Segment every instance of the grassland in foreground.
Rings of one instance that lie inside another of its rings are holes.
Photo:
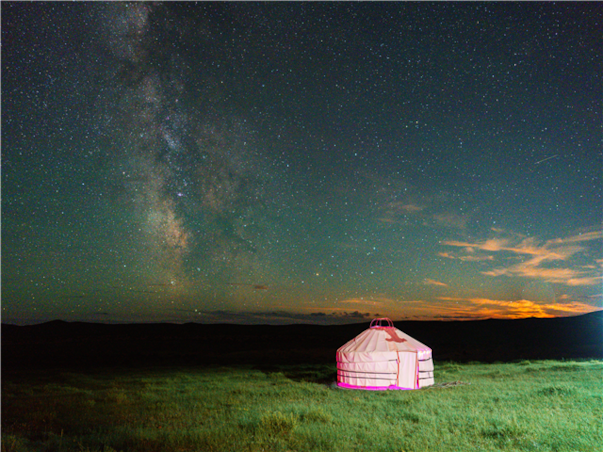
[[[283,366],[261,371],[253,368],[227,367],[100,372],[4,373],[2,384],[2,451],[307,451],[599,451],[603,451],[603,361],[527,361],[509,364],[480,364],[436,363],[436,383],[459,381],[470,384],[413,391],[356,391],[336,388],[334,365]]]

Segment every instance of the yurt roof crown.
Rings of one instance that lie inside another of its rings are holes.
[[[370,328],[394,328],[393,322],[388,318],[376,318],[371,321]]]

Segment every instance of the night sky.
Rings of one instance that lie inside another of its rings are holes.
[[[2,322],[25,324],[53,320],[111,322],[343,323],[368,321],[375,316],[415,320],[570,316],[602,309],[603,184],[602,119],[603,3],[357,2],[349,3],[22,3],[2,2]]]

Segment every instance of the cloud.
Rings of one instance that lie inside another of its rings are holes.
[[[444,241],[443,245],[463,248],[467,254],[457,258],[465,261],[494,260],[493,254],[484,256],[479,252],[498,253],[506,253],[512,257],[521,259],[521,262],[481,272],[489,276],[517,276],[525,278],[540,279],[550,283],[563,284],[569,286],[590,286],[601,282],[602,276],[597,274],[587,265],[577,266],[573,268],[567,265],[561,267],[560,263],[567,262],[572,258],[587,249],[585,247],[577,244],[599,239],[603,236],[599,230],[567,237],[541,242],[533,237],[492,238],[482,241],[473,242],[453,241]],[[449,253],[440,253],[442,257],[455,258]]]
[[[424,206],[420,206],[416,204],[410,203],[405,204],[399,203],[390,203],[389,206],[393,210],[404,212],[418,212],[422,211],[425,207]]]
[[[503,239],[489,239],[482,242],[472,243],[468,242],[452,241],[444,241],[443,244],[445,245],[465,248],[465,252],[472,253],[477,250],[488,251],[497,251],[504,250],[509,240]]]
[[[592,295],[586,297],[586,300],[594,306],[599,308],[603,308],[603,293],[600,293]]]
[[[465,255],[457,256],[451,253],[439,252],[438,255],[445,258],[450,259],[457,259],[466,262],[492,261],[494,260],[494,256],[490,255]]]
[[[428,209],[429,204],[433,204],[433,200],[424,199],[428,205],[413,202],[402,202],[398,201],[386,203],[383,207],[383,215],[378,218],[379,221],[392,224],[395,223],[405,223],[414,219],[421,221],[426,226],[439,226],[449,228],[465,229],[468,221],[468,217],[452,212],[448,211],[444,208],[439,211],[434,213],[434,207],[432,206]]]
[[[405,203],[396,201],[387,203],[383,206],[384,214],[378,218],[379,221],[390,224],[404,222],[408,221],[409,215],[418,214],[426,207],[412,202]]]
[[[551,242],[556,243],[575,243],[599,239],[603,239],[603,231],[597,231],[592,231],[585,233],[581,233],[574,236],[563,239],[556,239]],[[596,260],[599,262],[600,260]]]
[[[461,256],[458,258],[462,261],[472,262],[487,261],[492,261],[494,260],[494,256],[490,255],[485,255],[487,256]]]
[[[387,302],[391,301],[386,299],[382,300],[377,299],[377,300],[373,299],[355,298],[349,298],[351,299],[346,299],[339,301],[339,303],[348,304],[358,304],[370,306],[384,306]]]
[[[432,285],[444,287],[448,287],[448,284],[434,280],[427,278],[424,280],[424,284],[427,285]]]
[[[250,288],[254,290],[268,290],[269,286],[261,284],[238,283],[237,283],[228,283],[228,285],[235,286],[239,286],[246,287]]]
[[[603,280],[603,276],[596,276],[594,277],[576,278],[572,278],[566,281],[567,286],[590,286],[598,284],[602,282]]]
[[[419,205],[418,203],[410,202],[406,202],[406,203],[398,201],[388,202],[384,204],[383,208],[388,212],[395,214],[399,214],[419,212],[425,209],[425,206]]]
[[[453,227],[461,229],[465,228],[468,220],[465,216],[461,216],[453,213],[439,213],[441,214],[436,214],[431,217],[441,226],[449,227]]]

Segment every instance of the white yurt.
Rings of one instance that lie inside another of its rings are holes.
[[[369,328],[339,348],[336,355],[337,363],[338,387],[371,390],[402,389],[417,389],[434,384],[434,367],[432,359],[432,350],[428,347],[394,327],[393,322],[387,318],[379,318],[372,321]]]

